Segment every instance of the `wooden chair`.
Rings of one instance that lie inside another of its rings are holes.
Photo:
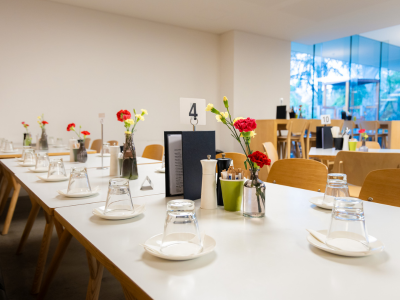
[[[118,141],[114,140],[111,140],[106,142],[109,143],[110,146],[118,146],[119,145]]]
[[[331,124],[328,126],[336,126],[340,128],[340,132],[342,129],[344,124],[344,120],[342,119],[331,119]]]
[[[347,121],[344,121],[343,127],[344,129],[348,128],[352,131],[351,132],[352,137],[359,137],[359,133],[355,133],[354,131],[357,127],[355,122],[350,120],[345,120]]]
[[[314,191],[325,192],[328,171],[327,167],[323,164],[314,160],[298,159],[283,159],[275,162],[272,167],[268,176],[267,182]]]
[[[299,142],[301,147],[302,158],[306,158],[305,139],[304,140],[305,131],[307,128],[309,121],[305,119],[293,119],[288,122],[287,129],[288,131],[287,136],[281,136],[283,135],[278,136],[278,145],[281,149],[282,157],[290,158],[292,142],[295,142],[296,148],[296,155],[299,159],[300,155]]]
[[[367,131],[372,131],[372,135],[370,135],[370,136],[373,142],[374,141],[378,142],[378,138],[381,137],[382,141],[382,148],[386,148],[386,139],[388,136],[388,134],[384,132],[380,133],[378,133],[380,126],[380,125],[379,121],[361,121],[360,124],[360,129],[364,129]]]
[[[164,146],[162,145],[157,144],[154,144],[146,146],[143,152],[142,157],[146,158],[151,159],[162,161],[163,160],[164,152]]]
[[[248,170],[246,170],[244,163],[246,161],[246,157],[245,155],[241,153],[231,152],[226,152],[225,155],[226,158],[228,158],[232,159],[234,168],[241,168],[243,171],[244,169],[245,177],[248,178],[250,177],[250,171]],[[217,153],[216,158],[222,158],[222,154],[218,154]]]
[[[271,161],[271,165],[269,166],[265,166],[260,170],[259,174],[259,178],[264,181],[266,181],[268,177],[268,175],[272,166],[279,158],[277,151],[274,146],[271,142],[264,142],[263,145],[264,152],[268,157]]]
[[[370,149],[381,149],[381,147],[379,143],[375,141],[366,141],[366,146]],[[358,142],[357,143],[357,148],[360,148],[362,146],[362,142],[360,141]]]
[[[93,141],[91,145],[91,148],[89,149],[96,150],[97,153],[100,153],[102,148],[102,141],[101,139],[97,139]]]
[[[361,189],[359,197],[360,199],[378,203],[400,207],[400,169],[385,169],[372,171],[366,177]]]
[[[85,141],[85,148],[87,149],[91,149],[89,148],[90,144],[91,138],[86,138]]]
[[[309,159],[309,152],[312,145],[316,143],[316,127],[318,126],[322,126],[321,124],[321,120],[317,119],[313,119],[309,121],[308,130],[307,128],[306,147],[306,158]]]

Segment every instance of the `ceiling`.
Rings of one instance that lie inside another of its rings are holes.
[[[396,25],[398,26],[394,26],[369,32],[361,34],[363,36],[372,39],[398,46],[400,46],[400,25]]]
[[[294,41],[307,44],[313,44],[351,35],[375,30],[400,24],[398,13],[400,9],[400,1],[380,0],[47,0],[131,17],[133,17],[168,24],[220,34],[232,30],[239,30],[286,40]]]

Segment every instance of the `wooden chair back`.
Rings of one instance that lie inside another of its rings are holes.
[[[347,175],[347,179],[348,183],[359,186],[362,186],[365,179],[370,172],[381,169],[389,169],[400,168],[400,153],[365,152],[351,151],[339,151],[335,158],[333,169],[333,173],[343,173]]]
[[[298,159],[283,159],[275,162],[272,167],[268,176],[267,182],[279,184],[292,187],[315,191],[325,192],[328,171],[327,166],[314,160]]]
[[[380,127],[380,123],[377,121],[361,121],[360,124],[360,128],[369,131],[375,131]]]
[[[379,143],[375,141],[366,141],[366,146],[370,149],[381,149],[381,147]],[[357,148],[360,148],[362,146],[362,142],[360,141],[358,142],[357,143]]]
[[[97,139],[93,141],[91,147],[92,150],[96,150],[97,153],[100,153],[102,148],[102,141],[101,139]]]
[[[361,189],[359,197],[360,199],[374,202],[389,205],[400,207],[400,169],[385,169],[383,170],[379,170],[371,171],[366,177]]]
[[[246,157],[245,155],[241,153],[231,152],[225,152],[225,157],[228,158],[232,159],[234,168],[241,168],[245,173],[245,177],[249,178],[250,174],[251,173],[247,170],[246,169],[244,163],[246,161]],[[222,154],[218,154],[217,153],[216,158],[222,158]]]
[[[91,149],[89,148],[90,144],[91,138],[86,138],[84,144],[85,144],[85,148],[87,149]]]
[[[336,126],[340,128],[340,132],[342,129],[344,124],[344,120],[342,119],[331,119],[331,124],[327,126]]]
[[[154,144],[146,146],[143,152],[142,157],[146,158],[151,159],[162,161],[163,160],[164,152],[164,146],[162,145],[157,144]]]
[[[274,146],[271,142],[264,142],[263,145],[264,153],[268,156],[271,161],[271,165],[269,166],[264,166],[259,172],[259,177],[262,181],[266,181],[268,177],[268,175],[272,166],[279,158],[277,151]]]
[[[288,132],[288,136],[290,134],[304,136],[305,132],[306,129],[309,121],[305,119],[292,119],[289,124]]]
[[[106,142],[109,143],[110,146],[118,146],[119,145],[118,141],[114,140],[111,140]]]
[[[344,121],[343,127],[346,128],[348,128],[353,131],[353,129],[357,128],[356,127],[356,123],[355,122],[350,120],[345,120],[347,121]]]
[[[313,133],[317,134],[316,133],[316,130],[317,126],[322,126],[321,124],[321,120],[317,119],[312,119],[310,120],[309,121],[309,127],[308,132]]]

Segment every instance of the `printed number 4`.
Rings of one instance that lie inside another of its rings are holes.
[[[189,115],[190,117],[194,117],[194,120],[196,120],[198,115],[196,112],[196,103],[193,103],[190,110]]]

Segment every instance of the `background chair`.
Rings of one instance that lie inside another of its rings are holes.
[[[259,177],[262,181],[266,181],[268,177],[268,175],[272,166],[279,158],[277,151],[274,146],[271,142],[264,142],[263,145],[264,152],[268,157],[271,161],[271,165],[269,166],[264,166],[259,172]]]
[[[119,145],[118,141],[114,140],[111,140],[106,142],[109,143],[110,146],[118,146]]]
[[[388,135],[386,132],[385,134],[382,130],[382,133],[378,133],[380,126],[380,125],[379,121],[361,121],[360,124],[360,128],[371,132],[372,130],[372,134],[369,134],[372,140],[378,142],[378,138],[381,137],[382,141],[382,148],[386,148],[386,139]]]
[[[316,127],[318,126],[322,126],[321,124],[321,120],[317,119],[313,119],[309,121],[308,130],[307,128],[306,147],[306,158],[309,159],[309,154],[310,148],[316,144]]]
[[[359,137],[359,133],[355,133],[354,131],[356,128],[356,123],[354,121],[350,120],[346,120],[343,125],[343,129],[349,128],[351,130],[350,135],[351,133],[352,137]]]
[[[304,137],[309,121],[305,119],[293,119],[288,123],[287,127],[288,133],[287,131],[287,136],[281,136],[283,135],[278,136],[278,145],[280,149],[282,154],[282,158],[286,157],[290,158],[292,142],[295,142],[296,150],[296,157],[299,158],[300,154],[299,142],[301,146],[301,153],[302,158],[306,158],[305,149],[305,142]]]
[[[85,148],[87,149],[91,149],[89,148],[90,144],[91,138],[86,138],[85,141]]]
[[[102,141],[101,139],[97,139],[93,141],[91,145],[91,148],[89,149],[96,150],[97,153],[100,153],[102,148]]]
[[[375,141],[366,141],[366,147],[368,147],[370,149],[381,149],[381,147],[379,143]],[[357,143],[357,148],[360,148],[362,146],[362,142],[360,141],[358,142]]]
[[[241,168],[243,171],[244,169],[245,177],[248,178],[250,177],[250,171],[248,170],[246,170],[244,163],[246,161],[246,157],[245,155],[241,153],[229,152],[225,152],[225,157],[228,158],[232,159],[234,168]],[[218,154],[217,156],[216,154],[216,158],[222,158],[222,154]]]
[[[386,169],[382,170],[378,170],[372,171],[366,177],[361,189],[359,197],[360,199],[388,205],[400,207],[400,169]]]
[[[143,152],[142,157],[156,160],[163,161],[164,151],[164,146],[162,145],[157,144],[154,144],[146,146]]]
[[[267,182],[298,188],[315,191],[325,192],[328,170],[324,164],[313,160],[299,159],[283,159],[275,162],[272,167],[268,176]]]

